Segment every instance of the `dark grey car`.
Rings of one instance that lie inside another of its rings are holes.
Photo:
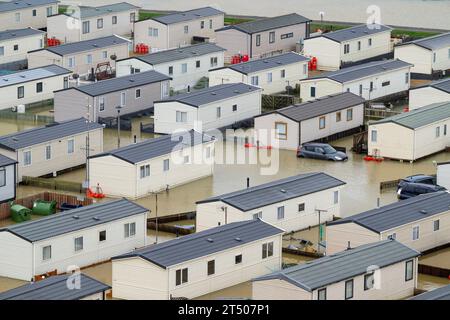
[[[311,158],[316,159],[335,161],[344,161],[348,160],[348,156],[344,152],[338,151],[328,144],[322,143],[306,143],[297,149],[297,157]]]

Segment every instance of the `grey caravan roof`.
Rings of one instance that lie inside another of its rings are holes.
[[[222,14],[225,13],[215,8],[209,7],[203,7],[191,10],[179,12],[162,16],[155,17],[151,19],[167,25],[172,24],[193,20],[200,19],[206,17]]]
[[[320,288],[367,273],[367,267],[375,265],[382,268],[419,256],[420,252],[410,248],[403,244],[394,240],[385,240],[377,242],[359,246],[355,248],[324,257],[292,267],[264,276],[252,280],[255,281],[260,281],[276,279],[284,280],[309,292],[313,291]]]
[[[242,211],[247,211],[263,207],[272,204],[313,193],[339,186],[345,185],[346,183],[323,172],[301,174],[278,180],[241,190],[213,197],[197,202],[197,204],[210,202],[221,201],[234,207]]]
[[[3,167],[15,164],[18,162],[15,160],[0,154],[0,168]]]
[[[423,194],[418,196],[364,212],[331,222],[327,222],[327,226],[349,223],[354,223],[373,231],[379,233],[420,220],[425,219],[438,214],[450,211],[450,193],[446,191],[434,192],[436,193]]]
[[[193,107],[197,107],[208,104],[213,102],[232,98],[240,95],[262,90],[261,88],[254,86],[242,83],[229,83],[214,86],[207,88],[198,90],[188,93],[175,95],[163,100],[155,101],[155,103],[174,102],[179,102]]]
[[[420,294],[408,300],[450,300],[450,285],[448,285]]]
[[[157,157],[170,154],[174,151],[204,143],[213,141],[213,138],[207,135],[193,130],[188,132],[176,133],[169,135],[164,135],[160,137],[146,140],[141,142],[107,152],[95,155],[89,158],[95,158],[107,156],[112,156],[130,163],[134,164]]]
[[[215,31],[219,31],[231,29],[235,29],[243,32],[248,34],[252,34],[261,32],[280,28],[293,25],[310,22],[311,20],[303,16],[294,13],[289,14],[268,18],[261,19],[253,21],[241,23],[239,24],[226,26]]]
[[[0,12],[4,12],[11,11],[40,6],[56,3],[60,2],[56,0],[14,0],[12,1],[1,1],[0,4]]]
[[[147,63],[153,65],[191,58],[213,53],[218,52],[226,51],[224,48],[220,47],[215,44],[211,43],[202,43],[189,46],[167,50],[165,50],[140,56],[136,56],[120,60],[120,61],[132,59],[137,59]]]
[[[73,274],[66,274],[64,275],[58,275],[47,278],[43,280],[32,283],[29,283],[2,293],[0,293],[0,300],[79,300],[94,294],[100,293],[110,289],[111,287],[84,274],[80,274],[80,288],[75,290],[73,289],[69,289],[67,285],[67,281]]]
[[[342,42],[367,36],[372,35],[383,32],[393,30],[389,27],[384,25],[376,24],[372,24],[368,27],[370,25],[365,24],[356,26],[335,31],[334,32],[324,33],[317,37],[324,37],[339,43]]]
[[[44,49],[35,50],[30,52],[45,50],[56,54],[62,56],[75,53],[105,48],[121,44],[129,43],[129,41],[123,38],[114,35],[112,36],[99,38],[77,42],[68,43],[57,46],[48,47]]]
[[[428,87],[434,88],[450,94],[450,78],[445,78],[445,79],[434,81],[428,84],[409,89],[412,90],[414,90],[423,88]]]
[[[96,7],[84,6],[80,6],[80,15],[81,19],[83,19],[102,15],[127,11],[135,9],[139,9],[139,7],[138,7],[126,2],[121,2],[119,3],[114,3],[109,5],[105,5]]]
[[[128,254],[113,257],[112,260],[134,257],[139,257],[155,264],[163,268],[165,268],[188,261],[199,258],[247,244],[262,239],[284,233],[284,230],[278,228],[259,219],[245,221],[235,222],[191,234],[155,245],[151,245],[134,251]]]
[[[391,71],[404,68],[412,65],[412,64],[396,59],[395,60],[391,60],[375,61],[341,69],[337,71],[329,72],[322,74],[318,76],[309,78],[303,81],[316,79],[327,78],[338,82],[343,83],[367,77],[379,74],[387,71]]]
[[[103,127],[102,125],[95,122],[89,122],[88,124],[85,118],[79,118],[77,119],[53,123],[43,126],[21,131],[0,137],[0,148],[5,148],[11,150],[17,150],[39,144],[88,131],[98,129]]]
[[[399,46],[414,44],[429,50],[436,50],[450,46],[450,32],[445,33],[437,35],[412,41],[400,44]]]
[[[0,32],[0,42],[14,39],[18,39],[34,35],[41,34],[45,34],[45,32],[43,31],[31,28],[25,28],[23,29],[14,29],[3,31]]]
[[[213,70],[228,68],[235,71],[239,72],[243,74],[248,74],[260,71],[279,67],[289,65],[295,63],[309,61],[309,58],[299,54],[292,52],[282,54],[278,55],[267,58],[259,59],[237,64],[235,64],[225,67],[214,69]]]
[[[72,73],[72,71],[56,65],[52,64],[47,66],[24,70],[1,76],[0,77],[0,88],[36,80],[67,74]]]
[[[108,93],[115,92],[135,87],[137,87],[153,83],[160,82],[173,79],[172,78],[156,71],[152,70],[151,71],[147,71],[133,74],[100,81],[90,84],[83,85],[76,87],[71,87],[67,89],[60,90],[59,92],[74,89],[93,97],[103,95]]]
[[[357,95],[350,92],[346,92],[322,97],[318,99],[295,105],[290,106],[274,111],[274,112],[282,115],[294,121],[300,122],[306,120],[330,113],[334,112],[358,105],[364,104],[365,99]],[[265,114],[259,116],[265,116]]]
[[[40,241],[84,229],[126,218],[132,216],[145,213],[150,210],[124,198],[117,200],[93,204],[83,207],[62,212],[42,218],[37,220],[29,221],[13,225],[0,229],[0,232],[9,232],[27,241],[32,242]]]
[[[448,102],[440,102],[425,106],[403,113],[370,123],[375,125],[379,124],[388,123],[395,123],[397,124],[413,130],[433,123],[439,121],[450,118],[450,101]]]

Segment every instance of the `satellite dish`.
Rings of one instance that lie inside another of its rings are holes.
[[[111,60],[115,61],[117,58],[118,57],[114,54],[110,56]]]
[[[80,77],[79,74],[75,73],[72,75],[73,80],[74,79],[78,79]]]

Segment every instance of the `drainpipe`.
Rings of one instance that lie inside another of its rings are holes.
[[[253,45],[253,41],[252,43],[253,39],[253,35],[251,33],[250,35],[250,48],[249,53],[250,59],[253,58],[252,55],[253,49],[252,51]]]
[[[35,245],[36,244],[32,243],[32,279],[34,278],[35,272]]]

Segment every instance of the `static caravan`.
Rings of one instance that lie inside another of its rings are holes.
[[[0,31],[10,29],[18,29],[31,27],[37,29],[45,29],[47,26],[47,17],[48,17],[58,12],[58,5],[59,1],[55,0],[12,0],[8,1],[0,1],[0,21],[2,22],[0,26]]]
[[[53,276],[36,282],[29,283],[13,289],[0,293],[0,300],[105,300],[107,291],[111,290],[111,287],[82,273],[76,274],[69,274]]]
[[[216,196],[197,202],[196,230],[200,231],[213,228],[217,226],[233,222],[250,220],[259,218],[278,227],[283,229],[287,232],[297,231],[329,221],[333,220],[333,217],[340,217],[340,192],[345,182],[321,172],[301,174],[226,194]],[[319,208],[322,212],[319,220]]]
[[[0,76],[0,95],[2,98],[0,102],[0,109],[8,109],[15,108],[20,105],[26,105],[43,101],[53,99],[54,95],[54,91],[69,87],[69,76],[73,73],[69,70],[55,65],[49,65],[47,66],[25,70]]]
[[[394,57],[412,64],[413,66],[411,72],[413,78],[433,78],[444,75],[447,75],[450,70],[450,60],[449,56],[450,48],[450,32],[401,44],[394,48]]]
[[[300,81],[300,96],[303,101],[310,101],[324,96],[341,92],[351,92],[361,96],[368,101],[380,99],[386,99],[390,97],[405,94],[410,89],[410,72],[411,64],[398,60],[385,60],[381,61],[370,62],[346,68],[336,71],[324,73],[318,76],[306,79]]]
[[[6,202],[12,200],[16,199],[16,169],[17,161],[0,154],[0,203]]]
[[[65,13],[57,14],[48,17],[47,22],[47,37],[57,39],[64,43],[71,42],[75,42],[115,35],[127,37],[131,37],[133,30],[135,21],[138,19],[139,7],[133,5],[126,2],[120,2],[107,5],[94,7],[86,6],[69,6],[69,11]]]
[[[189,93],[172,96],[164,100],[156,101],[154,109],[154,132],[169,134],[181,130],[189,130],[193,129],[206,132],[210,130],[230,126],[240,121],[249,119],[261,113],[261,89],[257,87],[241,83],[232,83],[214,86]]]
[[[125,197],[134,199],[147,196],[152,192],[156,192],[167,189],[212,175],[214,163],[214,138],[192,130],[188,132],[181,132],[144,141],[90,157],[90,181],[101,186],[105,194],[112,197]]]
[[[282,53],[296,50],[297,44],[301,43],[304,39],[309,37],[311,20],[295,13],[285,15],[261,19],[227,26],[216,30],[216,43],[227,50],[225,56],[228,62],[231,57],[238,54],[243,55],[248,55],[250,59],[254,59],[265,58]]]
[[[118,117],[118,106],[121,115],[131,114],[146,111],[150,111],[153,107],[154,101],[162,99],[169,96],[169,83],[170,77],[155,71],[147,71],[140,73],[100,81],[93,83],[73,87],[63,90],[56,91],[54,101],[54,116],[56,121],[64,121],[76,118],[88,116],[91,121],[98,121],[102,122],[105,118]]]
[[[115,36],[106,37],[72,43],[68,43],[57,46],[48,47],[43,49],[28,52],[28,67],[33,68],[51,64],[55,64],[68,69],[82,77],[89,75],[94,75],[99,64],[104,63],[109,63],[112,71],[116,69],[115,61],[110,58],[113,56],[117,59],[127,58],[129,55],[129,47],[130,41],[121,37]]]
[[[50,272],[63,273],[73,271],[74,266],[81,268],[107,261],[114,256],[127,253],[146,245],[147,231],[147,209],[125,199],[121,199],[116,201],[104,202],[75,209],[59,213],[39,219],[13,225],[0,229],[0,276],[29,281],[36,277]]]
[[[447,102],[436,103],[407,112],[370,123],[368,129],[368,154],[372,156],[382,157],[402,160],[413,161],[444,150],[450,145],[450,135],[447,131],[450,124],[450,101]]]
[[[269,94],[285,92],[287,87],[295,88],[299,84],[300,80],[304,79],[308,77],[308,63],[309,59],[301,55],[294,52],[289,52],[275,56],[227,66],[210,70],[209,75],[209,85],[211,86],[228,83],[239,82],[261,87],[264,94]]]
[[[143,43],[149,46],[151,51],[153,52],[181,47],[193,44],[199,42],[215,42],[215,30],[224,27],[224,12],[211,7],[204,7],[191,10],[178,12],[166,15],[159,16],[135,22],[134,40],[135,44]]]
[[[444,187],[448,190],[450,190],[450,161],[446,161],[448,162],[441,162],[437,163],[437,167],[436,182],[439,185]]]
[[[441,102],[450,101],[450,78],[432,82],[426,85],[421,86],[410,89],[409,94],[409,109],[411,110],[419,108],[433,103],[437,103]]]
[[[444,191],[440,192],[424,194],[371,210],[336,221],[327,223],[326,232],[326,254],[330,255],[345,250],[348,246],[355,247],[365,244],[387,239],[395,239],[404,244],[421,252],[450,243],[450,193]]]
[[[17,70],[28,68],[34,68],[27,64],[27,55],[28,51],[40,49],[44,47],[45,32],[31,28],[26,28],[24,29],[20,29],[8,30],[0,32],[0,69]],[[51,64],[46,62],[45,66]]]
[[[200,81],[208,77],[208,71],[212,68],[224,66],[224,49],[212,43],[203,43],[190,46],[157,52],[146,55],[134,56],[127,59],[118,60],[116,66],[117,76],[122,76],[145,71],[154,70],[171,77],[170,85],[172,90],[176,91],[194,88]]]
[[[283,230],[257,219],[250,221],[236,222],[181,237],[156,245],[152,245],[112,259],[113,297],[122,299],[145,300],[168,300],[180,298],[192,299],[203,295],[248,281],[255,277],[261,276],[281,269],[282,257],[282,238]]]
[[[365,24],[326,33],[321,35],[305,39],[304,44],[303,54],[317,58],[317,66],[318,70],[334,71],[346,66],[354,64],[387,58],[393,50],[391,43],[391,28],[380,24]]]
[[[450,285],[447,285],[442,287],[428,291],[424,293],[418,295],[408,300],[450,300]]]
[[[359,131],[364,124],[364,106],[365,100],[361,97],[349,92],[345,92],[323,97],[316,100],[286,107],[267,113],[255,117],[255,131],[261,145],[268,145],[282,149],[295,150],[302,144],[306,142],[317,141],[325,139],[328,141],[339,135],[339,137]]]
[[[24,176],[37,177],[52,174],[56,176],[57,172],[80,166],[86,163],[86,138],[89,134],[90,149],[89,154],[93,155],[98,153],[103,152],[103,126],[97,123],[89,122],[83,118],[73,120],[59,123],[54,123],[44,126],[26,130],[0,137],[0,154],[11,158],[18,162],[17,169],[17,182],[21,182]]]
[[[412,296],[417,285],[418,277],[418,257],[421,253],[394,240],[386,240],[364,245],[321,258],[299,265],[287,268],[271,274],[254,279],[252,285],[253,299],[258,300],[393,300],[402,299]]]

